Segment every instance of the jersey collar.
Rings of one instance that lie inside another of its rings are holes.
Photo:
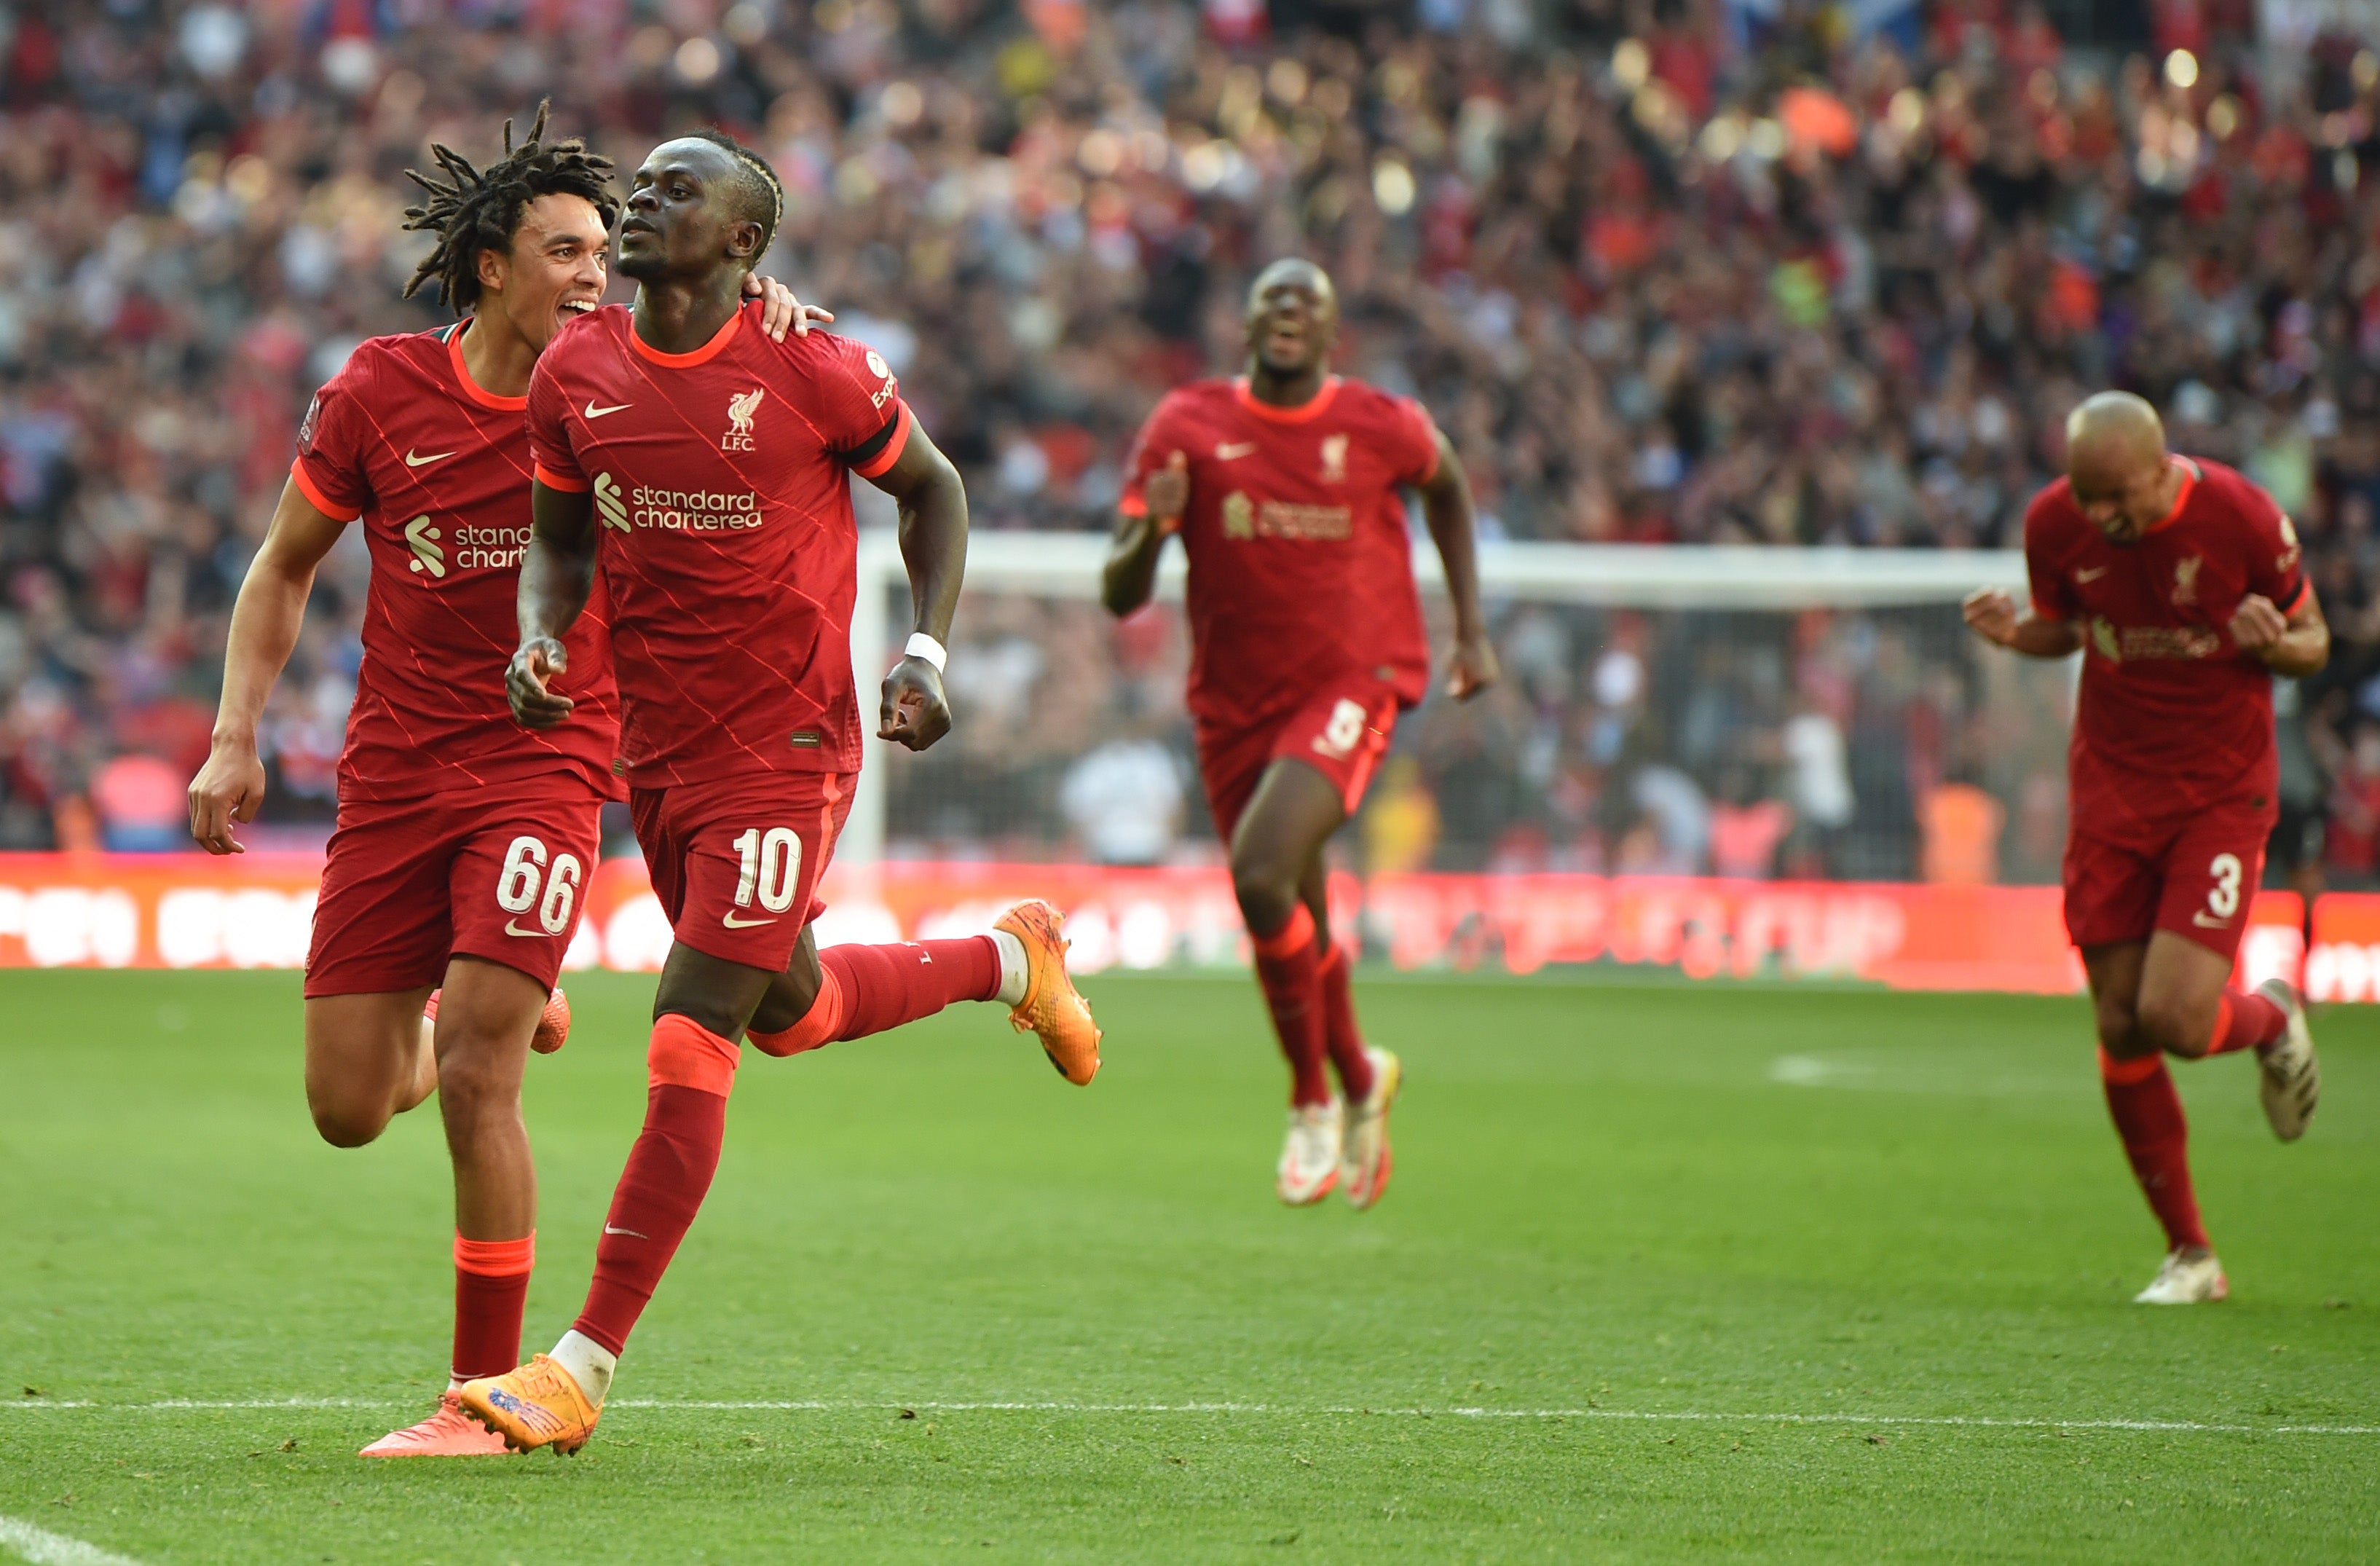
[[[1315,395],[1303,405],[1284,407],[1255,399],[1247,377],[1238,377],[1232,382],[1235,397],[1244,408],[1260,418],[1281,423],[1303,423],[1318,417],[1330,406],[1342,383],[1339,375],[1327,376]]]
[[[2143,536],[2160,531],[2178,521],[2192,498],[2195,486],[2203,477],[2203,471],[2192,458],[2178,456],[2171,459],[2183,469],[2183,480],[2172,507],[2163,517],[2143,530]]]
[[[446,340],[450,361],[455,381],[466,396],[479,405],[494,410],[516,412],[523,411],[528,404],[528,396],[505,396],[492,393],[480,386],[471,376],[462,350],[464,336],[473,322],[473,318],[466,317],[447,332]]]
[[[713,337],[694,350],[681,354],[666,353],[647,344],[637,333],[632,310],[625,319],[627,339],[634,351],[650,363],[669,369],[689,369],[704,364],[723,350],[738,332],[745,312],[740,305]]]

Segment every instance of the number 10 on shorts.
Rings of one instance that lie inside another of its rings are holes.
[[[733,841],[740,857],[740,875],[733,901],[737,907],[751,907],[757,896],[759,906],[772,914],[783,914],[791,907],[799,876],[802,845],[793,830],[781,827],[767,830],[748,829]]]

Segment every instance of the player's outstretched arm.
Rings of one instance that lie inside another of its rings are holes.
[[[1463,468],[1448,438],[1437,431],[1437,461],[1430,476],[1420,484],[1426,523],[1439,554],[1455,615],[1455,641],[1450,659],[1446,689],[1456,699],[1465,700],[1494,685],[1500,676],[1500,666],[1481,612],[1476,564],[1474,508]]]
[[[1144,486],[1141,514],[1118,510],[1111,553],[1102,572],[1102,603],[1118,618],[1134,613],[1152,597],[1158,563],[1165,540],[1179,530],[1190,491],[1186,454],[1177,450],[1172,452],[1164,467],[1150,474]]]
[[[2265,596],[2252,593],[2243,599],[2228,627],[2237,645],[2263,660],[2275,673],[2285,677],[2303,678],[2319,672],[2326,663],[2330,647],[2330,633],[2314,592],[2305,590],[2296,610],[2286,615]]]
[[[266,776],[258,752],[257,731],[269,693],[296,644],[318,565],[336,543],[346,524],[321,512],[292,480],[287,482],[263,543],[251,562],[237,600],[229,629],[222,693],[209,758],[188,787],[192,836],[212,855],[245,852],[232,835],[232,823],[252,821],[262,801]]]
[[[2020,613],[2011,595],[1999,589],[1981,589],[1962,601],[1962,614],[1969,628],[1986,640],[2031,657],[2053,659],[2069,656],[2082,647],[2082,626],[2071,621],[2042,616],[2029,608]]]
[[[516,602],[520,643],[505,673],[507,695],[517,722],[532,729],[552,728],[566,720],[574,702],[551,688],[552,676],[567,671],[567,657],[562,639],[586,605],[593,585],[599,540],[594,522],[592,492],[552,489],[540,480],[532,482],[532,533],[525,550]]]
[[[899,541],[912,589],[915,632],[945,649],[964,577],[968,525],[966,496],[959,473],[919,426],[913,424],[898,459],[870,481],[899,503]],[[949,731],[953,722],[937,662],[909,651],[894,665],[882,685],[879,736],[917,751],[929,747]]]

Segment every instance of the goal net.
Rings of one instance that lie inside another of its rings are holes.
[[[2022,561],[2013,553],[1485,544],[1484,593],[1505,676],[1499,688],[1468,704],[1436,694],[1404,720],[1363,810],[1334,851],[1351,873],[1572,872],[1823,880],[2040,882],[2055,880],[2063,830],[2064,754],[2074,672],[1985,648],[1962,628],[1958,601],[1982,585],[2022,591]],[[977,534],[948,675],[958,729],[923,756],[874,752],[841,857],[1199,865],[1220,855],[1197,786],[1183,688],[1187,661],[1179,551],[1171,552],[1156,605],[1119,625],[1096,601],[1105,540],[1082,535]],[[888,664],[907,627],[905,578],[891,539],[868,536],[854,655],[863,668]],[[1434,552],[1424,540],[1415,552],[1436,649],[1443,651],[1450,618]]]

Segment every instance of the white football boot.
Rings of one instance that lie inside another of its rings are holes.
[[[2283,980],[2274,979],[2258,986],[2258,992],[2284,1010],[2288,1025],[2282,1038],[2257,1050],[2260,1071],[2260,1101],[2276,1135],[2286,1143],[2301,1137],[2316,1108],[2320,1092],[2320,1067],[2301,1002],[2294,989]]]
[[[1343,1190],[1349,1203],[1359,1209],[1369,1208],[1384,1194],[1392,1174],[1393,1160],[1389,1131],[1390,1113],[1402,1086],[1402,1065],[1396,1055],[1385,1050],[1368,1046],[1364,1050],[1374,1072],[1371,1092],[1350,1105],[1342,1170]]]
[[[2217,1257],[2209,1250],[2192,1257],[2178,1248],[2168,1254],[2151,1283],[2133,1298],[2136,1305],[2186,1305],[2219,1302],[2228,1298],[2228,1281]]]
[[[1277,1192],[1281,1201],[1292,1206],[1312,1205],[1326,1197],[1340,1181],[1342,1158],[1343,1102],[1334,1096],[1328,1103],[1293,1108],[1290,1111],[1286,1140],[1277,1170]]]

